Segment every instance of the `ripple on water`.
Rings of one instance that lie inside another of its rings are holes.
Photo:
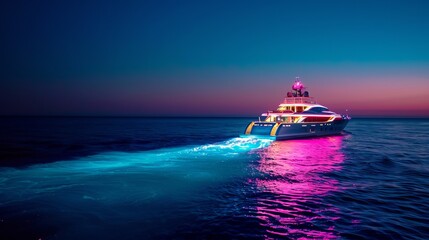
[[[236,138],[209,144],[189,143],[188,139],[185,145],[146,151],[129,152],[125,151],[103,152],[66,161],[29,166],[21,169],[1,168],[0,185],[0,232],[5,236],[24,239],[91,239],[95,238],[110,239],[190,239],[375,239],[426,239],[429,234],[427,214],[429,210],[429,174],[427,121],[414,121],[412,125],[402,120],[358,120],[352,120],[347,128],[352,134],[333,137],[275,142],[254,139]],[[116,139],[106,140],[109,147],[116,146],[165,144],[156,136],[156,142],[140,142],[121,136]],[[220,126],[216,119],[211,124],[211,136],[223,131],[231,125]],[[64,148],[67,144],[52,145],[52,140],[33,144],[51,144],[49,148]],[[173,133],[175,144],[182,139],[176,127]],[[189,139],[208,138],[207,134],[197,134]],[[25,229],[18,232],[12,229]]]

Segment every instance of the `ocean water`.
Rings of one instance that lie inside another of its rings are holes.
[[[243,118],[0,118],[0,239],[429,239],[429,119],[352,119],[343,135],[311,139],[279,141],[238,137],[251,119]]]

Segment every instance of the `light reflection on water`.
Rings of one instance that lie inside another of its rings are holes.
[[[256,213],[263,227],[267,229],[267,238],[287,237],[305,239],[329,239],[338,237],[338,233],[335,232],[334,223],[338,218],[338,209],[331,205],[323,203],[323,196],[339,190],[338,181],[323,175],[333,171],[339,171],[344,160],[344,155],[341,150],[343,136],[336,136],[324,138],[283,141],[276,141],[260,153],[260,161],[257,168],[263,174],[261,178],[255,180],[257,187],[263,194],[257,200]]]

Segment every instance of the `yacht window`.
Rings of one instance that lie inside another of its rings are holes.
[[[309,110],[309,111],[313,112],[322,113],[324,111],[330,111],[326,108],[322,107],[314,107]]]

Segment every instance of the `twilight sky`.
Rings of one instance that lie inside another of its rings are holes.
[[[312,96],[332,110],[357,116],[429,116],[429,1],[405,0],[358,0],[242,1],[66,1],[7,1],[0,2],[0,115],[116,115],[245,116],[257,115],[269,109],[275,108],[289,90],[296,76],[300,76]]]

